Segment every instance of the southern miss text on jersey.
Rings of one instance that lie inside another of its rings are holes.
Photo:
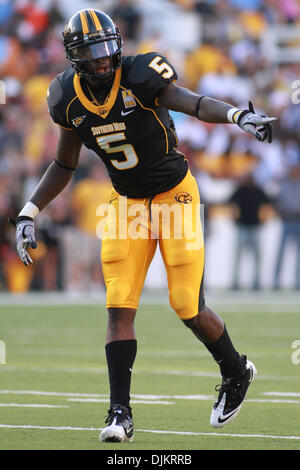
[[[80,137],[84,145],[98,154],[105,164],[115,189],[119,194],[135,198],[149,197],[167,191],[177,185],[187,173],[188,165],[183,155],[176,150],[177,139],[173,122],[167,110],[157,104],[156,98],[161,90],[177,78],[176,72],[164,56],[154,53],[124,57],[121,66],[115,73],[113,84],[109,95],[102,105],[93,100],[91,87],[87,93],[87,83],[77,75],[73,69],[68,69],[55,77],[49,88],[47,98],[49,109],[54,122],[65,128],[75,131]]]

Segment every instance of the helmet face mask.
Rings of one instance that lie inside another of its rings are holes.
[[[121,66],[122,44],[122,40],[118,29],[107,15],[97,10],[81,10],[72,17],[67,25],[63,34],[67,60],[69,59],[77,74],[89,80],[102,81],[106,81]]]

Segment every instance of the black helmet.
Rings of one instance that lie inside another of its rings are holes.
[[[121,36],[118,29],[109,16],[99,10],[89,9],[84,9],[73,15],[66,26],[63,35],[67,59],[69,59],[77,74],[86,78],[101,80],[106,79],[121,66],[122,42]],[[108,57],[110,60],[109,70],[104,70],[102,74],[95,68],[96,60]]]

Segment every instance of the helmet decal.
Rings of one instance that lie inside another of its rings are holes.
[[[98,31],[102,30],[102,27],[99,19],[94,10],[89,10],[89,13],[92,18],[93,21],[95,25],[96,30]]]
[[[88,24],[88,20],[86,14],[87,13],[83,10],[79,12],[80,14],[80,18],[82,27],[82,31],[84,35],[89,33],[90,32]]]

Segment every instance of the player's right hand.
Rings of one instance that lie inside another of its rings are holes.
[[[9,219],[12,224],[16,227],[16,246],[18,254],[21,260],[26,267],[29,264],[34,264],[30,256],[27,251],[28,247],[35,249],[37,246],[35,235],[34,223],[32,218],[23,216],[18,216],[15,220]]]

